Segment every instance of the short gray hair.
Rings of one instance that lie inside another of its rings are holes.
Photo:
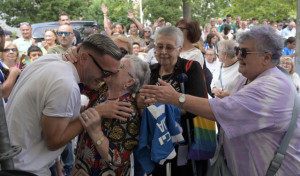
[[[151,27],[149,26],[147,26],[143,28],[145,29],[143,30],[148,29],[149,29],[152,36],[153,32],[153,31]]]
[[[232,58],[236,57],[235,49],[234,49],[237,45],[237,43],[235,41],[231,40],[223,40],[221,41],[220,41],[218,45],[218,49],[222,52],[226,52],[230,58]]]
[[[118,60],[119,60],[122,58],[122,54],[120,50],[116,44],[108,37],[104,35],[100,34],[92,34],[84,40],[81,46],[82,48],[87,49],[91,49],[93,50],[102,56],[107,54]]]
[[[156,43],[157,38],[161,35],[166,36],[173,36],[176,40],[175,42],[178,48],[182,48],[184,40],[184,37],[182,31],[178,28],[174,26],[166,26],[162,27],[155,32],[154,40]]]
[[[125,59],[130,61],[130,73],[133,77],[135,79],[135,83],[132,86],[128,87],[128,88],[131,93],[135,93],[139,91],[140,88],[144,85],[148,84],[150,79],[150,71],[149,64],[141,60],[139,57],[131,55],[127,55],[122,58],[123,61]]]
[[[281,36],[277,34],[275,30],[272,26],[268,25],[261,25],[257,26],[254,26],[250,31],[244,32],[239,35],[237,39],[238,44],[242,43],[247,40],[251,40],[255,42],[255,46],[257,51],[264,52],[271,52],[272,56],[271,61],[276,65],[280,62],[280,58],[282,54],[283,46],[283,40]]]

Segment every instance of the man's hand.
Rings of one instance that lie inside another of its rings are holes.
[[[126,121],[128,117],[129,117],[133,116],[130,114],[134,111],[131,109],[130,108],[131,104],[127,102],[121,102],[117,100],[113,101],[107,101],[96,106],[95,108],[99,114],[101,116],[105,118],[114,118],[118,119],[122,121]]]
[[[215,97],[219,98],[223,98],[230,95],[230,93],[225,91],[219,90],[221,89],[213,88],[213,92],[215,96]]]
[[[80,43],[77,47],[73,47],[69,48],[66,52],[62,54],[62,57],[64,61],[70,61],[72,63],[76,63],[78,60],[78,52],[80,47]]]

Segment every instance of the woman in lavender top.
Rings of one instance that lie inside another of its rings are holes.
[[[158,102],[176,105],[183,104],[182,108],[189,112],[193,113],[211,120],[216,120],[220,125],[224,131],[224,143],[223,145],[228,166],[233,175],[254,176],[265,175],[274,156],[281,143],[282,139],[288,128],[291,121],[295,98],[299,98],[292,82],[290,78],[276,67],[279,62],[283,46],[282,38],[276,34],[273,27],[266,25],[254,27],[249,31],[242,33],[237,40],[239,46],[236,50],[237,57],[239,62],[239,72],[243,75],[238,82],[230,95],[222,99],[205,99],[188,95],[183,98],[183,94],[177,92],[167,83],[160,81],[161,86],[144,86],[140,91],[142,96],[156,97],[147,101],[154,103]],[[286,153],[282,163],[276,175],[299,175],[300,171],[300,119],[298,113],[298,117],[293,135],[288,145]]]

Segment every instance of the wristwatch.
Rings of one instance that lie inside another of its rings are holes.
[[[97,146],[98,145],[101,145],[104,139],[104,134],[100,139],[96,141]]]
[[[182,93],[178,99],[179,101],[179,106],[177,107],[182,108],[183,104],[186,100],[185,94]]]

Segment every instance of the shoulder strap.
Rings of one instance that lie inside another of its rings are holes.
[[[192,65],[192,64],[194,61],[195,60],[190,60],[186,63],[185,67],[185,71],[188,72],[188,71]]]
[[[280,167],[284,158],[286,151],[287,148],[294,131],[294,127],[295,127],[299,112],[299,98],[295,88],[294,89],[295,95],[294,106],[293,110],[292,117],[289,127],[282,141],[280,146],[275,155],[267,171],[266,176],[274,176]]]

